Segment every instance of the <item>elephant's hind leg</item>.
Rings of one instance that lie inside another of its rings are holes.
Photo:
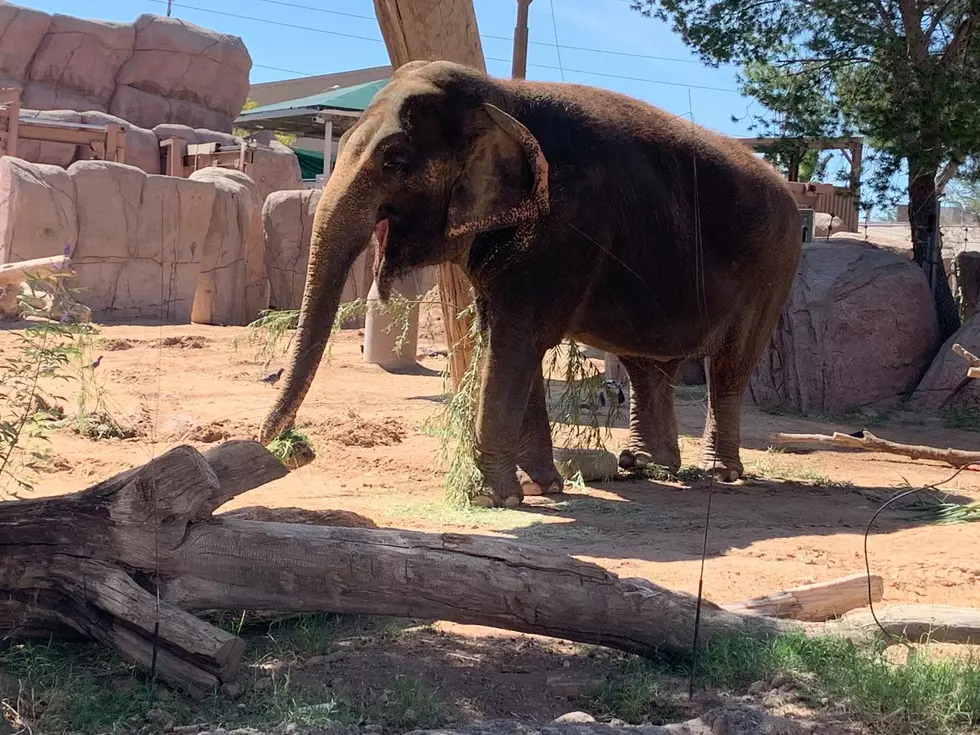
[[[754,364],[748,360],[742,351],[737,348],[711,357],[707,360],[708,406],[698,465],[723,482],[734,482],[742,476],[744,469],[740,459],[740,438],[741,400]]]
[[[680,456],[677,425],[674,404],[674,391],[675,379],[682,360],[657,361],[649,358],[619,357],[630,378],[631,388],[630,411],[630,428],[627,446],[620,454],[619,466],[626,469],[654,464],[677,470],[680,466]]]
[[[517,462],[519,467],[518,478],[524,495],[558,494],[562,492],[564,484],[563,479],[554,464],[550,426],[547,410],[543,377],[539,374],[536,378],[529,397],[523,422]]]

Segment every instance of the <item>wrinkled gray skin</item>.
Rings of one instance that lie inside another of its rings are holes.
[[[478,465],[486,482],[477,505],[516,506],[526,494],[561,492],[562,481],[554,466],[542,374],[542,356],[566,336],[621,356],[632,383],[629,441],[619,460],[623,467],[654,463],[676,468],[680,462],[671,384],[683,356],[708,356],[708,410],[699,463],[726,482],[740,478],[740,406],[743,389],[777,319],[792,282],[800,252],[801,219],[796,204],[778,175],[743,146],[633,99],[609,91],[577,85],[491,79],[464,67],[442,61],[411,63],[400,68],[346,136],[316,213],[307,281],[288,378],[259,435],[266,442],[292,424],[322,357],[349,267],[374,238],[377,242],[376,275],[383,299],[394,280],[411,269],[452,260],[467,274],[474,287],[479,322],[490,334],[477,422]]]

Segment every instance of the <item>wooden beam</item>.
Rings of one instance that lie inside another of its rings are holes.
[[[472,0],[374,0],[375,10],[393,69],[415,60],[447,60],[468,66],[485,73],[486,69],[482,45]],[[450,354],[450,378],[454,389],[459,386],[473,354],[473,342],[470,336],[472,317],[460,319],[458,315],[472,303],[472,289],[462,271],[451,262],[438,265],[438,278],[447,343]]]
[[[74,274],[70,259],[62,255],[58,255],[0,265],[0,287],[10,284],[19,283],[32,278],[53,277],[68,277]]]

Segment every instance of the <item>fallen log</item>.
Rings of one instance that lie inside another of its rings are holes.
[[[945,463],[957,468],[963,467],[980,462],[980,452],[960,450],[949,448],[944,449],[920,445],[906,445],[882,439],[863,429],[851,434],[835,432],[831,435],[813,434],[775,433],[768,438],[769,446],[784,446],[806,444],[872,451],[895,454],[915,459],[931,460]]]
[[[74,275],[71,260],[61,255],[4,264],[0,265],[0,286],[11,284],[20,283],[26,280],[35,278],[66,277]]]
[[[867,574],[857,574],[828,581],[799,586],[740,602],[722,605],[727,611],[806,621],[821,622],[835,618],[855,609],[867,606],[869,601],[868,593],[869,587]],[[880,576],[871,575],[871,602],[879,602],[883,595],[883,581]]]
[[[147,670],[156,658],[157,673],[167,682],[196,691],[229,680],[241,663],[241,640],[190,615],[195,610],[232,610],[346,613],[441,620],[482,625],[612,647],[639,654],[687,655],[693,644],[696,598],[641,579],[622,579],[594,564],[497,538],[241,520],[212,514],[220,506],[241,493],[286,475],[286,469],[260,443],[236,440],[202,454],[187,446],[176,447],[146,464],[73,495],[0,503],[0,634],[19,626],[27,632],[65,627],[116,648],[125,657]],[[702,646],[737,633],[764,639],[793,629],[815,633],[842,629],[855,636],[873,635],[859,623],[847,629],[731,611],[706,601],[702,604],[699,641]],[[897,618],[884,609],[878,618],[902,626],[941,625],[934,608],[903,609]],[[945,631],[956,638],[956,628],[974,612],[956,611]]]

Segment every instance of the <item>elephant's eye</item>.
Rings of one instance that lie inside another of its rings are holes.
[[[407,157],[401,154],[389,154],[384,161],[383,166],[386,170],[398,172],[402,171],[407,167],[408,163]]]

